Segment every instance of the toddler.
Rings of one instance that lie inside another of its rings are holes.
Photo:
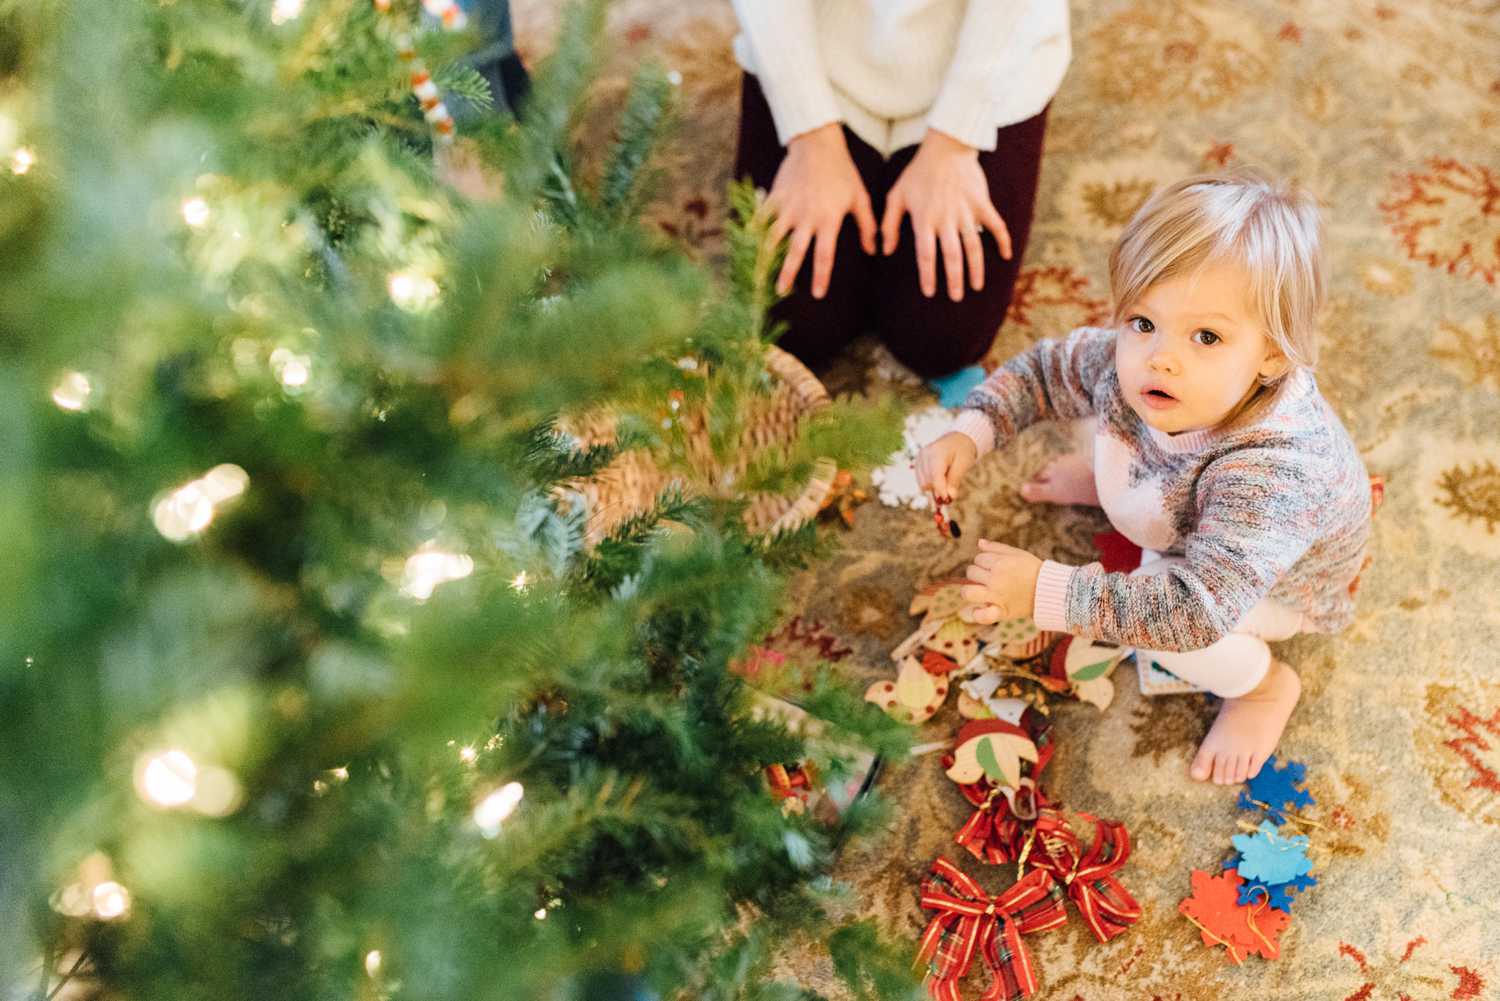
[[[1335,632],[1348,625],[1371,526],[1371,487],[1357,449],[1315,384],[1315,320],[1323,295],[1317,208],[1309,197],[1251,171],[1185,178],[1155,194],[1128,224],[1110,256],[1112,325],[1077,329],[1062,340],[1044,340],[999,368],[969,396],[953,430],[922,450],[917,459],[918,482],[946,503],[977,458],[1042,419],[1092,419],[1090,447],[1055,461],[1020,490],[1027,501],[1101,506],[1115,528],[1146,551],[1135,573],[1106,573],[1099,564],[1068,566],[983,539],[962,593],[975,622],[1030,616],[1041,627],[1121,644],[1223,699],[1217,718],[1190,765],[1191,777],[1228,785],[1254,776],[1274,749],[1300,693],[1299,677],[1266,646],[1300,632]]]

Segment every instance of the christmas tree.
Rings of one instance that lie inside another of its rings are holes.
[[[672,86],[661,70],[644,67],[587,184],[568,134],[604,24],[600,4],[575,7],[518,120],[497,114],[454,130],[444,98],[484,109],[488,85],[458,59],[475,41],[466,31],[420,30],[415,0],[0,0],[0,519],[7,549],[0,588],[0,984],[5,998],[344,998],[797,997],[766,972],[783,935],[823,934],[856,993],[910,989],[867,925],[829,925],[829,858],[870,816],[864,800],[832,826],[785,809],[766,789],[765,766],[804,760],[837,777],[857,746],[900,752],[899,728],[817,669],[776,680],[822,723],[798,732],[751,710],[759,697],[733,668],[774,623],[784,577],[817,551],[810,524],[769,533],[747,516],[763,498],[793,494],[829,460],[846,469],[880,460],[899,441],[890,410],[846,400],[801,416],[791,437],[745,452],[776,381],[766,362],[769,249],[753,193],[742,190],[725,275],[707,274],[637,224],[652,150],[669,134]],[[649,457],[660,495],[601,525],[583,489],[628,454]],[[436,178],[433,165],[461,156],[482,170],[495,197],[471,200]]]

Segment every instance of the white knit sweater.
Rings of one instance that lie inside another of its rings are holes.
[[[930,126],[981,150],[994,150],[997,129],[1037,115],[1056,93],[1071,57],[1067,0],[732,0],[743,32],[734,39],[735,55],[743,68],[756,76],[769,102],[782,145],[798,134],[838,120],[885,156],[921,141]]]

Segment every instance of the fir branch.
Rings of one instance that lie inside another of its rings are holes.
[[[828,938],[828,948],[836,972],[857,999],[864,1001],[868,998],[904,998],[915,1001],[925,993],[922,989],[922,971],[914,969],[909,957],[910,946],[892,944],[882,936],[873,920],[865,919],[846,923],[836,929]]]
[[[487,112],[494,108],[494,97],[489,82],[474,67],[460,64],[450,64],[436,71],[433,76],[433,81],[441,93],[458,97],[473,107],[476,111]]]
[[[534,482],[541,487],[561,481],[588,477],[597,474],[624,452],[647,445],[647,439],[638,431],[627,428],[618,433],[613,441],[579,448],[575,439],[557,430],[556,418],[540,423],[528,431],[520,443],[521,453],[517,461],[531,472]]]
[[[770,340],[771,330],[763,328],[764,319],[778,298],[773,280],[785,256],[786,244],[771,245],[769,237],[773,217],[764,205],[764,193],[759,191],[746,179],[732,183],[730,190],[731,217],[726,229],[726,241],[728,248],[728,275],[735,299],[748,305],[757,322],[753,330],[745,332]]]
[[[527,104],[515,157],[506,174],[508,186],[518,199],[529,201],[552,169],[558,152],[564,148],[568,125],[593,73],[595,53],[603,33],[606,4],[601,0],[573,0],[567,6],[553,52],[538,70],[535,86]]]
[[[619,136],[606,162],[599,190],[599,208],[606,218],[615,222],[635,217],[649,193],[643,182],[645,165],[663,137],[671,121],[671,104],[674,88],[663,69],[658,64],[648,63],[638,69],[633,79],[624,110],[618,124]]]

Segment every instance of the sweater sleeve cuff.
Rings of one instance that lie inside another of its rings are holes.
[[[998,128],[993,103],[980,87],[966,93],[951,86],[945,88],[929,112],[926,122],[929,126],[977,150],[989,152],[996,149]]]
[[[961,412],[951,430],[964,434],[970,438],[976,446],[978,455],[982,456],[993,450],[995,445],[995,438],[993,425],[989,416],[980,410],[969,409]]]
[[[1066,604],[1069,585],[1076,568],[1049,560],[1044,561],[1036,582],[1034,597],[1034,620],[1039,629],[1058,632],[1071,632],[1066,617]]]
[[[830,87],[820,81],[810,81],[801,85],[773,82],[760,78],[763,89],[767,95],[779,141],[782,146],[787,146],[793,138],[828,124],[841,121],[842,115]]]

